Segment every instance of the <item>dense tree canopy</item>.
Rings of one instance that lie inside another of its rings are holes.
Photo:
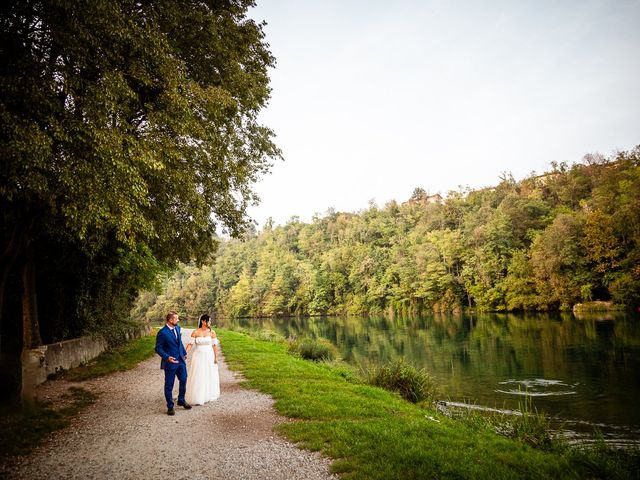
[[[167,278],[161,295],[148,292],[138,299],[136,313],[156,320],[168,306],[177,306],[189,316],[210,310],[228,316],[252,316],[378,313],[388,311],[452,310],[469,307],[486,310],[551,310],[571,308],[576,303],[589,300],[610,300],[632,308],[640,304],[640,147],[608,158],[588,155],[583,163],[570,166],[561,163],[545,174],[532,176],[519,182],[506,175],[495,188],[451,193],[443,200],[417,188],[411,198],[402,205],[392,201],[382,208],[373,205],[358,214],[332,212],[307,224],[294,219],[282,227],[267,226],[259,235],[223,243],[214,262],[201,269],[191,266],[183,267],[176,276]],[[199,302],[186,303],[182,298],[199,298]]]
[[[143,2],[124,0],[69,1],[9,0],[1,5],[0,98],[0,189],[2,268],[0,314],[10,323],[19,311],[33,330],[25,333],[24,344],[39,344],[37,307],[61,321],[57,327],[42,325],[51,339],[77,333],[84,321],[109,312],[111,304],[128,304],[133,293],[160,268],[180,261],[203,260],[214,249],[217,226],[236,236],[249,224],[245,207],[257,200],[251,186],[279,155],[270,130],[257,122],[258,111],[266,104],[270,93],[267,71],[274,63],[260,25],[245,16],[253,0],[204,1],[166,0]]]

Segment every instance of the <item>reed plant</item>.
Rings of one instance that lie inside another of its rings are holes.
[[[433,403],[435,400],[438,388],[432,376],[424,369],[418,369],[404,360],[400,359],[382,366],[377,366],[369,367],[365,373],[369,384],[383,388],[387,390],[399,393],[405,399],[414,403],[422,402]]]
[[[275,331],[268,329],[259,329],[261,330],[253,331],[250,333],[252,337],[258,340],[261,340],[273,342],[281,342],[285,340],[285,337],[281,334]]]
[[[547,416],[539,412],[535,406],[530,395],[525,394],[524,400],[518,403],[518,412],[521,414],[513,416],[513,420],[510,424],[511,428],[510,437],[537,448],[548,451],[560,448],[559,436],[553,436],[550,420]]]
[[[451,418],[455,419],[476,430],[488,428],[501,435],[542,450],[549,451],[562,451],[566,446],[562,436],[562,426],[558,431],[558,427],[552,428],[551,419],[537,410],[530,395],[524,393],[524,400],[519,402],[517,410],[512,412],[506,410],[480,409],[471,405],[453,408],[439,408],[440,411]]]
[[[329,361],[334,360],[338,357],[336,348],[329,342],[323,339],[314,339],[306,337],[301,339],[289,339],[289,352],[302,358],[307,360],[320,361]]]

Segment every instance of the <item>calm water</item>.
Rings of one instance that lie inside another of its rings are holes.
[[[453,402],[464,402],[492,408],[513,409],[523,400],[525,392],[531,396],[537,409],[557,418],[564,423],[564,429],[578,438],[592,434],[596,426],[608,438],[619,444],[640,442],[640,320],[638,316],[626,314],[591,316],[577,318],[572,315],[483,314],[393,318],[329,317],[238,320],[241,325],[259,324],[288,336],[309,336],[326,338],[337,346],[344,360],[356,365],[385,362],[403,357],[417,366],[426,368],[438,381],[446,398]]]

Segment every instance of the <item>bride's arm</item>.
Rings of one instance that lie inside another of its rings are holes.
[[[188,356],[189,351],[194,343],[195,341],[195,329],[193,333],[192,331],[191,337],[186,347],[186,353]]]
[[[217,346],[219,343],[219,339],[218,341],[217,336],[214,331],[212,337],[212,346],[214,354],[214,363],[217,364],[218,362],[218,351]]]

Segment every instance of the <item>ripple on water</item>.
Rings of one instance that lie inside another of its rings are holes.
[[[578,393],[575,389],[578,384],[569,385],[560,380],[544,379],[536,378],[538,379],[511,379],[504,381],[498,383],[506,387],[495,389],[496,392],[513,395],[518,395],[535,397],[548,396],[554,396],[573,395]]]
[[[570,445],[580,446],[588,448],[597,446],[604,444],[612,448],[637,450],[640,446],[640,429],[634,427],[617,425],[610,425],[601,423],[578,420],[563,420],[562,427],[559,432]]]
[[[563,438],[570,445],[586,448],[592,448],[604,444],[611,448],[637,451],[640,447],[640,428],[621,425],[616,425],[557,417],[548,417],[551,422],[549,426],[550,432]],[[450,401],[441,401],[436,404],[436,408],[445,415],[450,416],[450,409],[459,409],[476,410],[514,416],[523,416],[522,412],[508,409],[500,409],[469,403]]]

